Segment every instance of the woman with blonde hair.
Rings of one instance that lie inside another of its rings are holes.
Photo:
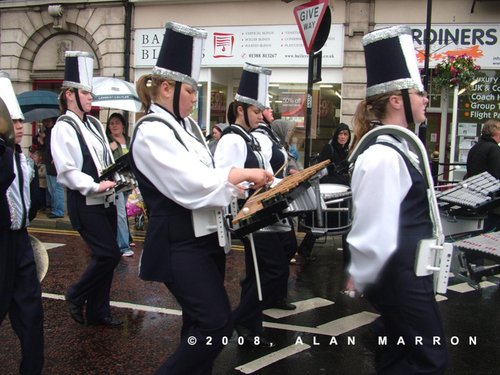
[[[225,168],[216,168],[200,128],[189,116],[197,99],[197,83],[204,41],[207,35],[205,31],[176,23],[168,22],[158,60],[151,74],[144,75],[137,81],[137,91],[147,114],[136,124],[130,147],[131,166],[149,212],[149,222],[142,254],[139,275],[143,280],[163,282],[181,305],[183,322],[180,342],[176,350],[157,370],[157,374],[211,374],[214,360],[223,348],[224,340],[232,334],[231,308],[224,284],[225,254],[220,242],[224,234],[223,228],[211,229],[221,211],[241,191],[237,185],[245,180],[260,187],[272,181],[272,174],[259,169]]]
[[[414,270],[417,248],[420,240],[432,237],[433,229],[427,195],[426,181],[418,165],[418,156],[412,152],[405,138],[388,134],[381,135],[360,154],[355,161],[351,182],[354,216],[351,230],[347,239],[350,247],[351,257],[349,272],[355,285],[381,314],[380,322],[383,327],[377,335],[387,337],[387,345],[383,347],[376,366],[378,374],[443,374],[447,365],[447,354],[444,332],[433,288],[433,275],[417,277]],[[426,108],[429,101],[421,83],[414,50],[411,29],[403,25],[374,31],[363,38],[367,71],[367,98],[359,104],[355,116],[353,148],[375,126],[395,125],[405,128],[425,121]],[[400,346],[401,338],[406,343]]]

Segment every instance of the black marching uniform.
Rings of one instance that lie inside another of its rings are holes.
[[[41,374],[44,360],[43,314],[40,283],[38,279],[31,242],[27,231],[28,219],[28,213],[30,206],[30,193],[29,184],[33,182],[34,172],[21,151],[20,147],[16,144],[16,152],[5,147],[3,140],[0,140],[0,258],[0,325],[8,312],[12,326],[21,343],[22,360],[20,366],[20,374]]]
[[[271,153],[270,164],[276,177],[281,179],[287,176],[288,162],[288,153],[285,148],[281,143],[276,133],[267,125],[261,124],[251,132],[260,140],[260,134],[262,134],[269,139],[272,146],[271,149]],[[290,219],[286,219],[277,227],[281,230],[274,232],[270,232],[277,238],[271,239],[272,243],[281,244],[284,252],[285,252],[288,264],[298,250],[297,240],[292,220]],[[278,297],[278,301],[285,302],[287,297],[289,270],[288,266],[287,268],[286,280],[284,277],[282,287]],[[262,140],[260,143],[264,145],[266,141]]]
[[[96,118],[86,115],[83,121],[75,114],[68,110],[65,115],[60,117],[53,128],[51,141],[54,160],[58,173],[58,182],[67,187],[67,202],[68,212],[73,228],[78,231],[91,250],[91,259],[86,269],[78,281],[70,286],[66,295],[66,299],[78,306],[86,306],[86,318],[88,324],[98,324],[111,315],[110,308],[110,292],[114,270],[122,257],[116,241],[117,223],[117,214],[114,202],[114,190],[103,193],[96,193],[98,186],[98,173],[96,163],[100,163],[93,158],[90,149],[99,154],[103,164],[102,168],[112,163],[111,151],[101,125]],[[96,147],[94,142],[99,142],[100,148]]]
[[[197,125],[187,120],[179,120],[159,105],[150,106],[153,113],[142,118],[135,128],[130,147],[131,167],[149,211],[149,222],[141,260],[139,276],[144,280],[164,283],[181,305],[183,321],[179,346],[157,371],[156,374],[210,374],[214,361],[232,332],[230,303],[224,286],[225,262],[224,249],[219,245],[217,233],[210,233],[196,236],[194,228],[198,209],[215,211],[215,207],[220,208],[228,204],[235,193],[235,189],[225,184],[229,170],[214,169],[212,157]]]
[[[245,277],[241,284],[241,293],[239,306],[233,311],[233,318],[236,329],[240,334],[260,336],[263,330],[262,310],[271,307],[278,299],[283,298],[283,294],[287,284],[289,271],[287,249],[293,246],[286,231],[288,224],[284,224],[285,228],[282,232],[275,232],[270,226],[257,231],[253,235],[261,282],[263,302],[258,300],[258,296],[255,271],[249,239],[245,236],[242,240],[245,250],[245,265],[246,272]],[[224,130],[223,135],[220,140],[215,155],[216,166],[222,166],[233,165],[237,167],[252,168],[265,168],[266,163],[258,141],[254,136],[238,125],[233,124]],[[237,142],[241,145],[237,150],[242,152],[241,139],[246,144],[246,154],[235,155],[235,150],[231,146]],[[275,249],[278,245],[282,245],[282,251]],[[258,340],[254,344],[259,345]],[[242,166],[238,163],[243,161]]]
[[[393,142],[382,141],[376,144],[395,151],[401,156],[411,179],[410,187],[400,206],[395,250],[381,267],[375,282],[368,283],[364,288],[365,296],[381,314],[380,324],[375,324],[375,331],[378,337],[387,337],[387,343],[381,350],[377,363],[377,373],[384,374],[422,373],[443,374],[448,359],[442,322],[434,294],[432,275],[420,277],[416,276],[414,268],[418,243],[421,239],[432,238],[432,223],[430,217],[425,181],[422,175],[412,163],[405,152]],[[366,255],[364,260],[359,257],[357,249],[350,270],[359,270],[352,274],[363,273],[363,261],[368,261]],[[355,230],[349,238],[350,243],[356,248],[368,231]],[[390,151],[379,149],[373,151],[369,148],[365,153],[372,153],[364,158],[372,161],[375,153],[379,155]],[[358,181],[356,173],[356,164],[353,179],[353,187],[366,183],[362,178]],[[371,263],[375,264],[380,261],[374,257]],[[379,169],[384,168],[380,163]]]

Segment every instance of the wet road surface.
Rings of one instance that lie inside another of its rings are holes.
[[[44,374],[52,375],[87,374],[153,374],[155,370],[177,346],[181,324],[180,307],[163,284],[141,281],[137,275],[142,241],[136,241],[135,256],[122,259],[116,269],[111,293],[112,314],[126,322],[121,328],[83,327],[74,322],[67,313],[64,294],[70,284],[80,276],[88,260],[88,252],[77,232],[46,229],[32,229],[31,233],[42,241],[48,249],[50,264],[48,273],[42,283],[45,324],[45,363]],[[290,265],[289,300],[298,306],[296,311],[266,310],[264,334],[278,345],[272,348],[251,348],[239,345],[237,341],[229,341],[216,361],[214,374],[354,374],[361,375],[374,373],[374,349],[377,345],[377,339],[371,331],[370,324],[378,315],[365,299],[357,297],[353,299],[343,294],[342,252],[337,249],[340,245],[338,238],[330,238],[325,242],[318,241],[312,254],[317,258],[306,267]],[[450,356],[450,367],[446,374],[498,374],[500,370],[500,328],[499,309],[500,305],[499,278],[493,277],[482,284],[483,288],[475,290],[461,280],[450,279],[451,288],[444,297],[438,295],[439,307],[443,317]],[[14,374],[18,373],[19,345],[7,318],[0,328],[0,374]],[[239,245],[227,257],[226,286],[233,308],[238,304],[240,290],[239,281],[244,275],[244,257]]]

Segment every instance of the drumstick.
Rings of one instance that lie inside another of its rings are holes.
[[[285,163],[278,169],[279,170],[275,172],[277,173],[274,173],[273,177],[276,177],[283,169],[287,163]],[[266,185],[264,185],[262,186],[254,192],[254,195],[259,193]]]
[[[255,274],[257,291],[258,295],[258,300],[261,301],[263,300],[262,293],[261,283],[260,278],[259,268],[258,266],[256,253],[253,236],[253,233],[250,233],[247,237],[249,238],[250,244],[254,266],[254,270]]]

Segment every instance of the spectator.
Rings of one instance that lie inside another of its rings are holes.
[[[223,131],[227,128],[228,125],[223,123],[219,123],[219,124],[213,126],[212,130],[211,139],[208,145],[212,155],[214,154],[219,140],[222,135]]]
[[[500,120],[490,119],[484,123],[479,141],[470,149],[467,158],[467,178],[484,172],[488,172],[495,178],[500,179]],[[484,224],[483,230],[486,232],[500,230],[500,207],[494,207],[488,211]]]
[[[345,185],[350,185],[350,177],[346,163],[348,155],[351,133],[349,127],[345,123],[341,123],[336,127],[332,137],[327,144],[325,144],[320,153],[319,158],[319,162],[330,159],[332,163],[327,168],[328,174],[321,179],[320,183],[340,184]]]
[[[43,154],[41,150],[37,150],[32,153],[32,158],[38,173],[39,196],[40,208],[45,209],[47,205],[46,198],[47,194],[47,185],[46,170],[46,166],[43,160]]]
[[[63,185],[57,181],[57,172],[52,155],[51,136],[54,124],[57,119],[55,118],[50,118],[42,120],[45,136],[45,144],[43,145],[44,159],[46,166],[46,175],[48,191],[50,196],[50,203],[51,211],[47,215],[48,218],[60,218],[64,217],[65,209],[65,191]]]
[[[327,168],[328,174],[321,178],[320,183],[322,184],[326,183],[331,184],[350,185],[350,177],[348,171],[347,162],[351,133],[348,125],[341,123],[336,128],[332,137],[329,142],[324,145],[319,155],[319,162],[330,159],[332,162]],[[298,252],[301,257],[301,261],[306,264],[310,262],[314,244],[319,236],[309,230],[304,237],[299,247]],[[344,267],[346,268],[350,259],[348,246],[346,241],[347,233],[341,235],[342,241]],[[334,223],[329,223],[333,228]]]
[[[113,113],[108,118],[106,131],[112,152],[115,160],[129,152],[129,148],[130,140],[127,134],[127,127],[125,117],[119,113]],[[130,191],[127,192],[121,192],[117,194],[116,204],[118,221],[117,225],[117,240],[122,256],[128,257],[134,255],[134,253],[129,246],[132,242],[128,224],[128,219],[126,211],[126,202]]]

